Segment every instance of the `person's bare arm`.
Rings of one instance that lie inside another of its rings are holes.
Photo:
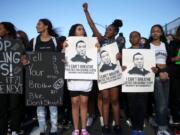
[[[101,35],[97,28],[96,27],[93,20],[92,19],[88,10],[88,4],[86,3],[83,4],[83,9],[85,13],[87,21],[88,21],[88,23],[92,30],[94,35],[98,38],[99,41],[101,39]]]

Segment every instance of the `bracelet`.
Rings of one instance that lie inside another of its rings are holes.
[[[164,68],[160,69],[159,67],[159,73],[162,72],[167,72],[167,68]]]

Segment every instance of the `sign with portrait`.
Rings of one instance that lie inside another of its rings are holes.
[[[10,39],[0,39],[0,94],[22,94],[23,90],[23,68],[21,62],[21,56],[24,50],[24,47],[20,40]]]
[[[97,80],[97,49],[96,45],[98,41],[97,42],[97,38],[93,37],[68,37],[67,39],[67,43],[68,45],[65,50],[65,57],[66,61],[65,70],[65,79],[75,79],[92,80]]]
[[[122,84],[124,81],[122,74],[122,70],[120,65],[120,61],[118,60],[117,60],[116,56],[118,53],[119,52],[118,47],[116,42],[111,44],[103,47],[101,47],[99,54],[100,62],[98,67],[99,71],[98,84],[99,90],[102,90],[114,87]]]
[[[153,50],[147,49],[123,49],[123,66],[125,66],[128,68],[123,72],[125,79],[125,83],[122,87],[122,92],[153,92],[154,88],[154,79],[155,75],[152,70],[152,67],[155,67],[155,53]]]

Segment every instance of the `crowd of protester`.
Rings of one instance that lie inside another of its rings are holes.
[[[64,100],[62,106],[55,106],[43,107],[45,106],[30,107],[25,105],[25,88],[22,94],[0,94],[0,135],[7,135],[8,132],[12,135],[19,135],[24,134],[23,127],[27,121],[35,121],[37,120],[40,133],[42,135],[46,134],[47,130],[47,117],[51,123],[50,135],[56,135],[60,134],[58,124],[67,129],[73,128],[72,135],[89,135],[87,128],[88,127],[92,126],[95,120],[99,119],[102,129],[103,134],[111,135],[110,134],[112,130],[116,133],[120,135],[122,130],[121,119],[125,120],[132,130],[131,135],[145,135],[144,131],[145,119],[152,126],[155,131],[156,135],[180,135],[180,26],[178,27],[175,35],[167,34],[166,36],[161,25],[155,24],[150,29],[149,37],[146,38],[141,36],[141,32],[136,30],[131,32],[129,35],[129,40],[131,44],[130,49],[153,49],[156,53],[156,66],[151,68],[155,74],[155,78],[154,93],[121,93],[121,86],[119,86],[99,91],[97,85],[97,81],[87,80],[65,80],[64,91]],[[67,45],[66,42],[66,37],[58,35],[54,29],[51,21],[47,19],[39,19],[39,20],[36,26],[38,36],[29,41],[28,36],[25,31],[16,31],[15,25],[10,22],[0,22],[0,39],[15,39],[20,40],[23,44],[25,49],[22,55],[21,63],[25,66],[27,63],[26,56],[26,51],[34,51],[63,52]],[[123,55],[122,54],[122,49],[126,48],[126,41],[123,34],[118,31],[123,25],[122,20],[116,19],[110,24],[108,26],[104,34],[101,34],[97,28],[88,10],[88,3],[83,4],[83,9],[89,25],[93,33],[93,36],[97,37],[99,44],[99,48],[110,44],[116,42],[120,51],[116,56],[121,63]],[[78,23],[71,26],[68,36],[86,37],[87,35],[83,25]],[[79,129],[79,125],[81,125],[81,130]],[[45,115],[49,113],[48,117]],[[79,117],[81,118],[79,122]]]

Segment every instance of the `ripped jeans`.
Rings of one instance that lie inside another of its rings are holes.
[[[45,133],[47,127],[46,120],[46,107],[42,106],[38,106],[37,109],[37,115],[38,119],[39,127],[41,133]],[[50,132],[52,133],[57,132],[58,115],[58,110],[57,106],[50,106],[48,107],[50,111],[51,130]]]

